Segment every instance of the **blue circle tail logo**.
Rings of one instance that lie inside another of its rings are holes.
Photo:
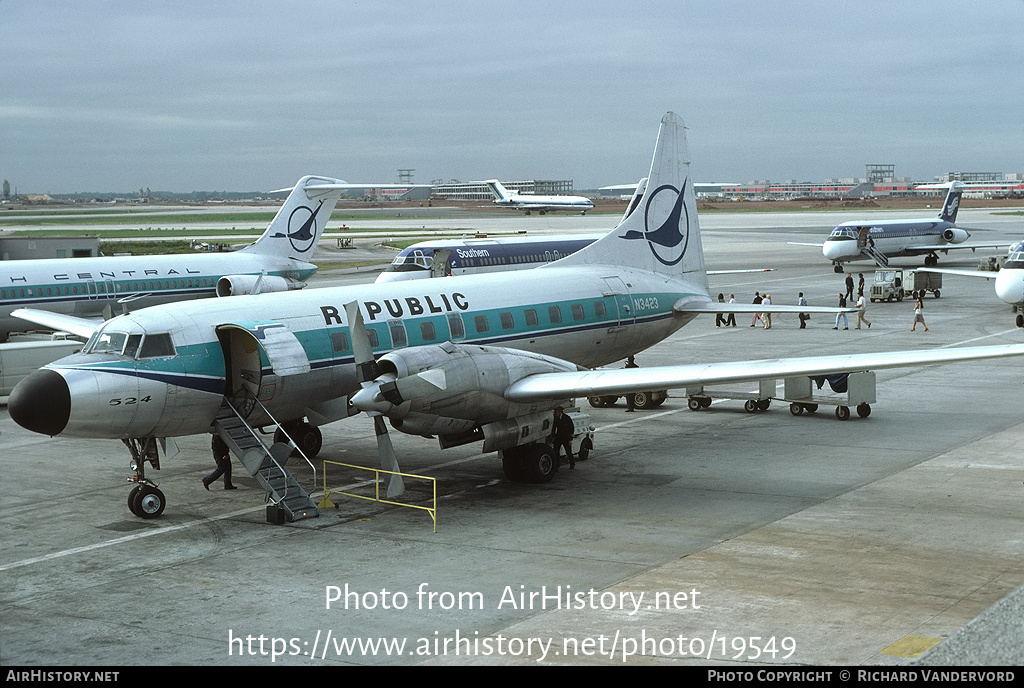
[[[644,214],[645,231],[641,232],[634,230],[627,231],[621,238],[629,240],[638,239],[646,240],[655,258],[664,265],[670,266],[678,264],[685,254],[688,242],[689,217],[684,201],[685,181],[682,190],[678,189],[671,185],[662,185],[647,195]],[[677,195],[670,200],[670,209],[666,217],[658,224],[659,218],[665,206],[663,202],[656,203],[659,194],[670,192]],[[652,225],[656,225],[656,229],[651,229]]]
[[[307,206],[299,206],[289,215],[287,237],[295,250],[301,253],[308,251],[311,247],[316,234],[316,217],[324,201],[320,201],[315,210]],[[293,232],[292,227],[298,227]]]

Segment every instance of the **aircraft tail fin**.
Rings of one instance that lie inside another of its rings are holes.
[[[597,241],[550,266],[595,265],[610,265],[636,268],[686,280],[706,295],[708,288],[697,213],[696,200],[687,149],[684,123],[675,113],[669,112],[663,118],[645,190],[637,205],[614,230]]]
[[[511,195],[505,187],[497,179],[492,179],[484,182],[496,197],[498,203],[508,203],[511,199]]]
[[[961,182],[953,182],[946,197],[940,214],[938,219],[952,223],[955,223],[961,197],[965,189],[965,185]]]
[[[298,181],[263,235],[243,251],[265,255],[273,255],[308,262],[321,236],[343,190],[354,186],[340,180],[315,176],[305,176]]]

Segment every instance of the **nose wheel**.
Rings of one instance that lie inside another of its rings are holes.
[[[151,484],[145,484],[134,487],[129,494],[128,501],[128,506],[132,513],[141,518],[146,519],[156,518],[162,514],[166,505],[165,495],[158,488]]]

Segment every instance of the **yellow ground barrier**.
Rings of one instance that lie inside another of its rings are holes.
[[[437,523],[437,496],[436,479],[432,477],[386,470],[332,461],[323,460],[323,498],[317,506],[321,509],[337,507],[329,498],[331,494],[345,495],[350,497],[424,511],[428,512],[433,522],[433,532],[436,533]],[[424,506],[399,502],[380,497],[381,474],[396,475],[406,478],[430,481],[432,488],[432,506]],[[374,496],[363,495],[341,489],[327,489],[327,468],[328,464],[373,473],[375,490]]]

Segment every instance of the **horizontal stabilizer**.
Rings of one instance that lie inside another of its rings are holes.
[[[763,268],[759,269],[744,269],[722,270],[708,270],[706,274],[711,275],[742,274],[747,273],[758,273],[775,271],[777,269],[771,268]]]
[[[685,298],[680,300],[672,307],[676,313],[737,313],[741,314],[764,313],[822,313],[834,315],[841,312],[850,313],[855,312],[859,309],[849,307],[843,308],[838,307],[781,305],[771,304],[767,305],[757,304],[724,303],[701,301],[697,302]]]
[[[26,308],[20,308],[11,312],[12,316],[58,331],[66,331],[83,338],[88,338],[103,325],[104,321],[99,318],[93,320],[52,312],[43,310]]]

